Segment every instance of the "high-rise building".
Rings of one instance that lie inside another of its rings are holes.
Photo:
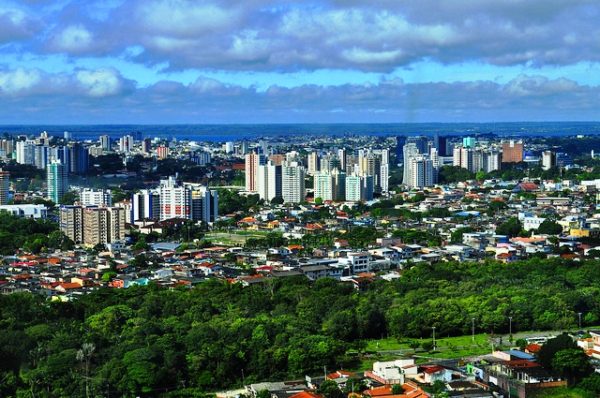
[[[36,168],[44,170],[49,162],[49,147],[45,145],[34,145],[34,164]]]
[[[465,148],[475,148],[476,144],[477,141],[475,137],[463,137],[462,142],[462,146]]]
[[[125,209],[118,207],[83,207],[83,244],[90,246],[94,246],[98,244],[104,244],[111,243],[125,239]]]
[[[379,188],[380,192],[385,193],[389,192],[389,149],[383,149],[381,152],[381,158],[379,170],[379,175],[377,181]]]
[[[59,223],[61,231],[69,238],[76,243],[82,243],[88,246],[94,246],[98,244],[105,244],[123,240],[125,237],[125,209],[120,207],[74,206],[61,206],[59,212]]]
[[[299,203],[304,201],[306,196],[305,185],[305,168],[295,161],[293,162],[285,162],[282,168],[282,196],[285,203]]]
[[[95,206],[108,207],[112,206],[112,192],[108,189],[93,189],[85,188],[80,193],[80,204],[84,206]]]
[[[0,205],[7,205],[9,200],[10,178],[10,173],[7,171],[3,171],[0,167]]]
[[[110,151],[111,149],[111,139],[109,135],[102,135],[99,137],[100,147],[101,147],[103,151]]]
[[[191,219],[191,211],[192,191],[184,186],[177,183],[175,177],[170,177],[165,180],[161,180],[159,189],[160,201],[160,220],[164,220],[168,219],[177,218]]]
[[[410,163],[410,159],[419,155],[419,150],[414,143],[408,143],[404,146],[403,151],[404,166],[403,169],[403,184],[408,185],[410,178],[410,171],[409,167]]]
[[[313,175],[320,170],[320,161],[318,153],[316,151],[312,151],[314,152],[309,153],[307,159],[307,174],[312,175]]]
[[[438,155],[444,157],[449,156],[448,145],[448,137],[446,136],[441,136],[437,133],[434,138],[434,147],[437,149]]]
[[[210,164],[211,160],[211,154],[208,152],[201,151],[197,151],[195,152],[191,152],[190,155],[190,160],[198,165],[203,166]]]
[[[59,160],[54,160],[48,164],[47,171],[47,186],[48,198],[54,202],[58,204],[61,200],[64,195],[68,190],[68,176],[66,168]]]
[[[501,166],[501,158],[502,160],[501,154],[498,150],[490,149],[490,150],[483,152],[483,171],[487,173],[497,170],[500,170]]]
[[[339,150],[338,148],[337,156],[339,160],[339,169],[343,171],[347,170],[346,169],[347,163],[347,149],[345,148],[340,148]]]
[[[523,151],[524,147],[522,141],[517,141],[512,140],[508,141],[502,141],[502,163],[519,163],[523,161]]]
[[[11,139],[0,139],[0,158],[9,159],[11,159],[13,155],[14,149],[14,141],[11,137]]]
[[[257,192],[258,186],[258,170],[260,165],[264,165],[265,161],[265,156],[261,154],[257,154],[256,152],[252,152],[245,156],[245,190],[249,192]]]
[[[257,190],[260,198],[267,201],[271,201],[277,197],[282,197],[282,166],[270,160],[265,165],[259,165],[257,176],[258,177],[257,184]]]
[[[83,206],[61,206],[59,212],[59,220],[60,230],[70,239],[75,243],[79,243],[83,242]]]
[[[345,200],[351,202],[358,202],[362,201],[364,196],[363,191],[363,182],[361,177],[357,175],[346,176],[345,183]]]
[[[427,155],[419,155],[411,158],[408,166],[410,177],[407,185],[411,188],[415,188],[420,189],[435,185],[435,173],[432,160]]]
[[[230,141],[229,141],[224,144],[223,148],[225,152],[225,153],[230,154],[234,152],[234,143]]]
[[[335,199],[336,195],[335,178],[331,173],[327,172],[317,172],[314,176],[314,199],[320,198],[324,201],[331,201]]]
[[[549,170],[554,167],[556,166],[556,155],[553,151],[547,150],[542,153],[542,169],[545,170]]]
[[[474,149],[460,145],[454,147],[453,156],[453,165],[459,167],[466,169],[473,172],[474,170]]]
[[[141,141],[141,149],[142,153],[146,155],[150,155],[152,151],[152,142],[150,138],[146,138]]]
[[[159,159],[165,159],[169,157],[170,151],[169,147],[164,145],[159,145],[156,150],[158,160]]]
[[[185,187],[191,191],[192,204],[191,220],[202,221],[209,223],[214,222],[218,217],[218,192],[215,190],[211,190],[203,186],[190,185]]]
[[[87,173],[89,166],[89,150],[81,143],[80,142],[69,144],[69,146],[65,148],[69,153],[68,158],[70,164],[69,171],[71,173],[79,175]]]
[[[20,164],[31,165],[35,165],[35,141],[31,141],[17,141],[16,146],[16,162]]]
[[[406,143],[406,137],[402,136],[397,136],[396,139],[396,163],[398,164],[402,164],[404,160],[404,147]]]
[[[134,137],[130,135],[125,135],[127,136],[122,136],[119,140],[119,151],[122,153],[128,153],[132,151],[133,150],[134,142]]]
[[[429,152],[430,142],[428,138],[424,136],[410,136],[412,137],[407,137],[406,142],[407,144],[411,143],[415,144],[415,145],[419,152],[419,154],[428,154]]]
[[[160,218],[160,193],[149,190],[143,190],[132,195],[131,204],[131,221],[133,222],[141,220],[152,220]]]

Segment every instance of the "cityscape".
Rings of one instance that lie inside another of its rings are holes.
[[[0,5],[0,398],[600,398],[600,78],[600,3],[587,0],[436,1],[118,0],[1,0]]]
[[[84,326],[97,338],[114,340],[107,327],[125,330],[135,314],[121,303],[170,291],[211,296],[215,291],[241,312],[239,293],[248,300],[281,300],[290,287],[306,292],[293,299],[298,312],[311,296],[324,294],[312,306],[334,305],[324,320],[313,319],[298,339],[319,339],[311,349],[293,340],[283,342],[286,351],[299,344],[298,352],[288,352],[283,371],[254,370],[252,362],[231,359],[223,375],[197,382],[204,395],[220,387],[219,396],[257,395],[267,396],[364,394],[368,396],[455,396],[459,397],[538,396],[540,391],[568,388],[572,375],[556,370],[552,357],[543,359],[544,346],[567,350],[584,374],[600,363],[600,332],[592,327],[600,321],[594,289],[596,259],[600,253],[600,219],[596,211],[600,185],[599,161],[600,137],[588,135],[553,137],[503,137],[488,133],[416,135],[268,138],[252,141],[196,141],[149,138],[135,131],[117,138],[106,135],[80,141],[69,132],[53,135],[43,132],[36,136],[5,134],[1,141],[0,208],[2,222],[0,291],[8,298],[31,294],[54,311],[67,304],[72,312],[86,300],[108,300]],[[82,385],[108,395],[110,380],[117,375]],[[468,292],[439,290],[458,276]],[[569,295],[547,295],[557,282]],[[231,336],[239,345],[248,341],[242,331]],[[322,333],[313,336],[312,328],[322,322]],[[128,292],[109,299],[104,292]],[[201,357],[202,346],[187,348]],[[475,299],[484,301],[474,308],[466,302]],[[548,313],[547,299],[559,307]],[[312,359],[292,362],[292,354]],[[323,345],[327,352],[311,352]],[[244,362],[244,373],[234,370]],[[579,383],[592,383],[594,375]],[[215,366],[207,362],[199,370]]]

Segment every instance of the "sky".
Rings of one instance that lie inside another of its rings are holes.
[[[516,121],[597,121],[600,103],[600,3],[596,0],[316,0],[288,1],[250,0],[56,0],[0,0],[0,124],[116,124],[224,123],[483,122]]]

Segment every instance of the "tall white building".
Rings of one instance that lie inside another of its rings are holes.
[[[179,185],[174,177],[170,177],[166,180],[161,180],[159,189],[160,201],[160,220],[163,220],[175,218],[180,218],[191,219],[192,191],[183,186]]]
[[[542,169],[544,170],[548,170],[556,166],[556,155],[554,152],[547,150],[542,153]]]
[[[141,220],[158,219],[160,218],[160,197],[159,193],[151,190],[143,190],[134,194],[133,193],[131,204],[131,221],[133,222]]]
[[[410,142],[403,146],[403,184],[409,185],[410,175],[410,159],[419,155],[419,149],[414,142]]]
[[[108,189],[89,189],[85,188],[80,193],[80,200],[81,205],[86,206],[93,206],[108,207],[112,206],[112,192]]]
[[[304,201],[306,196],[305,187],[305,168],[295,161],[293,162],[285,162],[282,167],[282,196],[285,203],[299,203]]]
[[[270,201],[277,197],[282,197],[282,166],[276,164],[270,160],[267,163],[258,167],[258,177],[257,188],[260,198],[267,201]]]
[[[435,185],[435,172],[432,160],[427,156],[421,155],[419,156],[410,158],[408,165],[409,175],[408,186],[411,188],[415,188],[420,189]]]
[[[134,137],[130,135],[125,135],[127,136],[122,136],[119,140],[119,151],[122,153],[128,153],[132,151],[133,150],[134,142]]]
[[[327,172],[319,172],[314,175],[314,199],[320,198],[324,201],[331,201],[335,199],[336,195],[335,178],[331,173]]]
[[[385,193],[389,192],[389,149],[383,149],[381,152],[381,160],[380,169],[379,182],[381,193]]]
[[[17,141],[16,146],[16,159],[17,163],[27,165],[35,165],[35,141]]]

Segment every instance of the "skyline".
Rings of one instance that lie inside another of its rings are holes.
[[[388,123],[550,121],[595,121],[600,88],[598,44],[593,40],[600,32],[594,21],[600,6],[589,1],[434,2],[398,5],[391,1],[368,2],[311,1],[291,5],[275,1],[250,1],[246,2],[163,0],[151,1],[33,1],[5,3],[0,8],[0,104],[0,124],[233,123]]]

